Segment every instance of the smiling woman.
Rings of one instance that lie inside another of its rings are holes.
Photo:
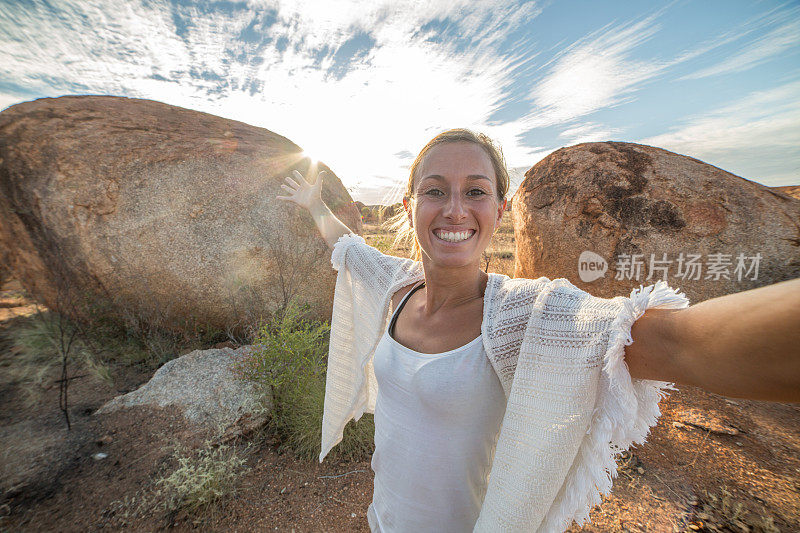
[[[424,208],[448,202],[451,207],[461,209],[465,204],[459,200],[464,197],[470,200],[466,205],[480,205],[485,209],[492,200],[496,200],[495,210],[502,208],[497,216],[502,217],[510,182],[502,152],[488,136],[475,133],[465,129],[453,129],[439,134],[420,151],[410,168],[409,178],[403,200],[405,211],[401,211],[387,222],[387,226],[395,230],[395,246],[404,243],[411,243],[413,258],[421,260],[422,249],[413,225],[413,214],[420,201]],[[453,176],[462,176],[466,180],[461,184],[453,184]],[[442,231],[465,231],[457,226],[453,228],[442,227]],[[451,185],[456,185],[464,189],[456,191]],[[449,182],[443,174],[450,176]],[[496,222],[491,234],[496,230]],[[438,171],[444,166],[443,173]]]
[[[338,272],[330,338],[320,460],[341,440],[345,424],[367,412],[375,414],[374,495],[367,514],[371,531],[564,531],[574,520],[583,523],[602,494],[610,494],[618,453],[644,440],[660,414],[658,403],[675,382],[709,388],[726,395],[800,402],[800,357],[792,357],[800,340],[800,280],[712,300],[688,309],[688,299],[662,282],[632,291],[630,297],[596,298],[561,278],[516,279],[480,270],[480,260],[505,211],[508,177],[500,152],[487,137],[460,129],[443,132],[426,145],[412,165],[402,211],[397,217],[398,239],[412,239],[416,261],[383,254],[344,226],[320,200],[321,175],[311,184],[298,172],[283,185],[290,195],[280,197],[308,209],[332,252],[331,263]],[[748,324],[741,317],[748,307],[769,318]],[[766,354],[756,365],[752,354]]]

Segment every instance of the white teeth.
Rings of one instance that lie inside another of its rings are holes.
[[[459,242],[468,239],[473,234],[469,231],[455,232],[441,231],[437,235],[443,240],[451,242]]]

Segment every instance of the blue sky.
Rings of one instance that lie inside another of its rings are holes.
[[[581,142],[615,140],[650,144],[697,158],[767,186],[800,184],[800,3],[757,1],[602,2],[570,0],[514,3],[500,0],[280,1],[206,2],[146,0],[18,1],[0,0],[0,108],[41,97],[71,94],[105,94],[152,99],[264,127],[292,139],[310,155],[329,164],[356,198],[369,203],[397,201],[412,158],[432,135],[450,127],[470,127],[487,133],[502,145],[516,186],[525,170],[556,149]]]

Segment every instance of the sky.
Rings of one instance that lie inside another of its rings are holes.
[[[767,186],[800,184],[800,1],[678,0],[671,2],[452,0],[327,1],[277,0],[222,1],[146,0],[0,0],[0,109],[37,98],[79,94],[105,94],[155,100],[248,123],[288,137],[312,157],[328,164],[356,199],[369,204],[399,202],[413,158],[429,139],[446,128],[465,127],[486,133],[502,146],[512,177],[512,193],[527,169],[558,148],[584,142],[612,140],[653,145],[701,160]]]

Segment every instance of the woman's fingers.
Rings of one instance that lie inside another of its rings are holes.
[[[302,180],[303,183],[307,183],[307,181],[303,175],[297,170],[293,170],[293,173],[296,178],[300,180]]]
[[[302,184],[305,184],[313,186],[319,184],[327,173],[326,171],[320,171],[316,177],[313,182],[309,182],[303,175],[300,171],[296,170],[291,171],[295,177],[298,181],[293,180],[292,178],[287,176],[285,179],[287,183],[291,184],[297,188],[302,188]]]
[[[319,196],[323,177],[326,171],[320,171],[312,184],[307,180],[299,170],[292,170],[293,177],[286,176],[283,183],[281,184],[281,188],[288,192],[289,196],[275,196],[281,200],[290,201],[302,207],[308,208],[315,200]]]

